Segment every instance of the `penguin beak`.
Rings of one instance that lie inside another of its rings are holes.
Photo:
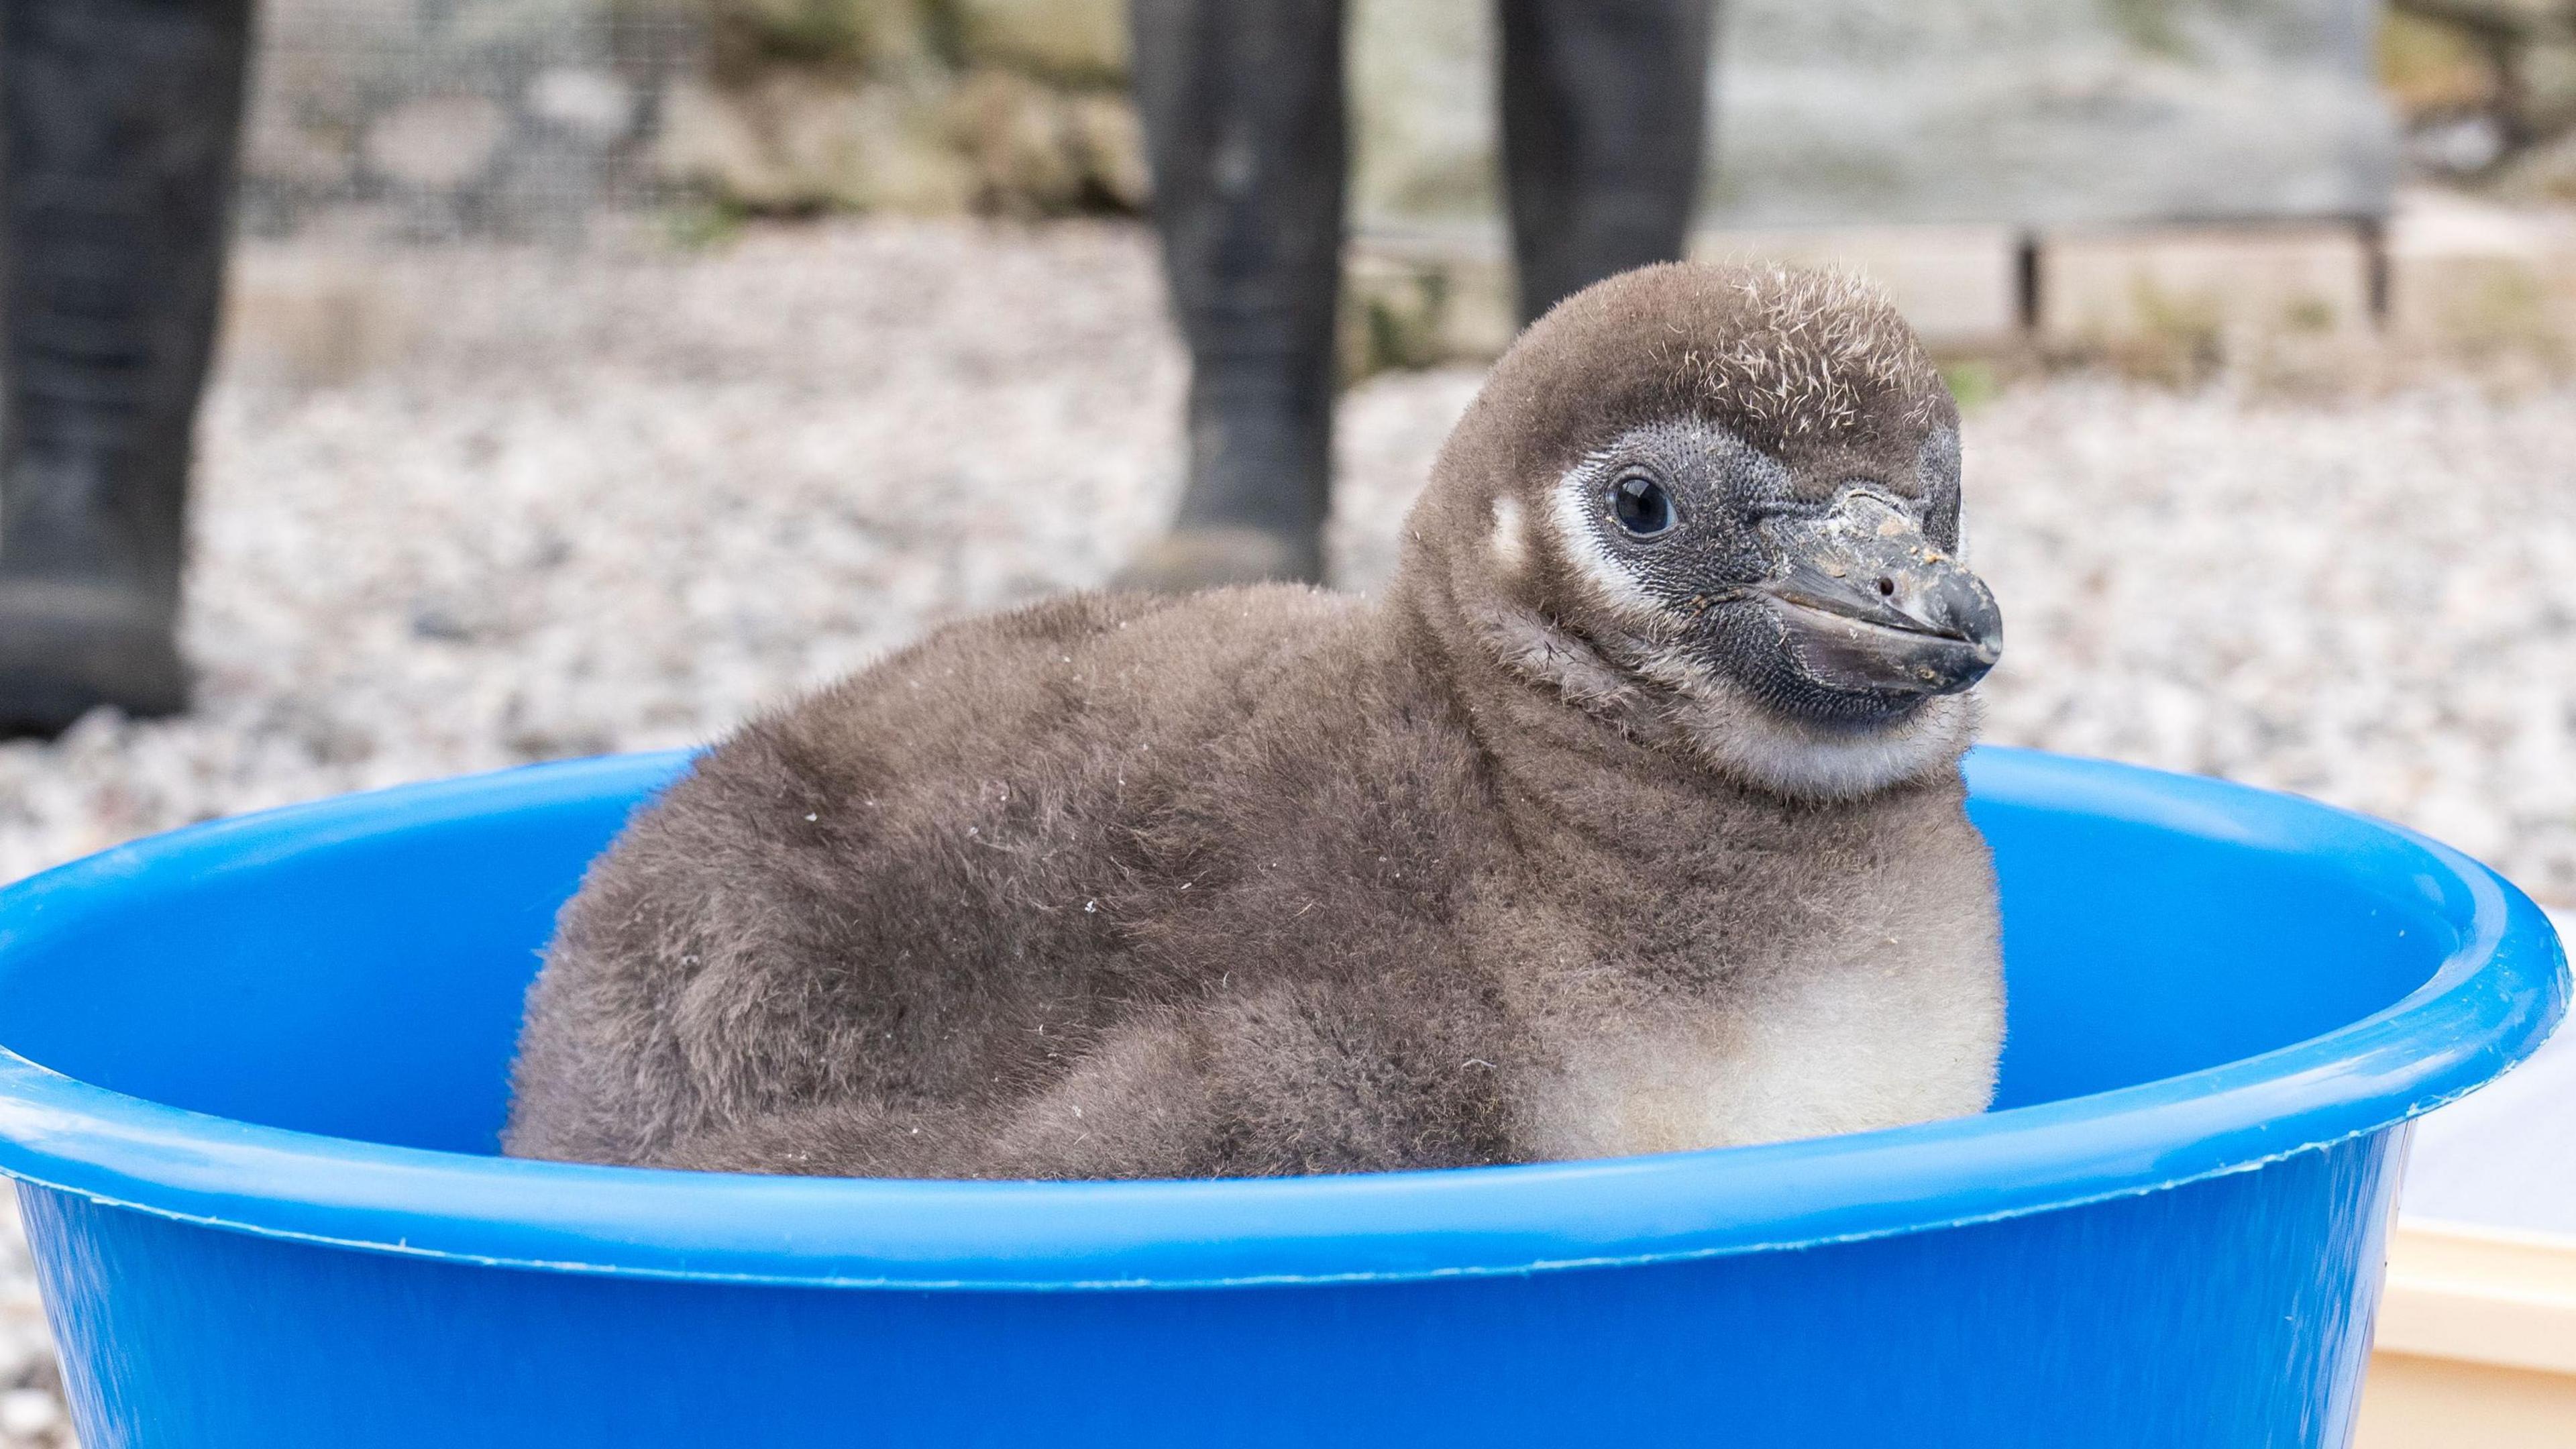
[[[1762,527],[1775,556],[1773,577],[1752,589],[1784,630],[1783,645],[1797,670],[1825,689],[1937,696],[1967,689],[1987,674],[2001,654],[2001,619],[1995,600],[1984,582],[1930,542],[1906,508],[1880,495],[1857,489],[1822,518],[1772,520]]]

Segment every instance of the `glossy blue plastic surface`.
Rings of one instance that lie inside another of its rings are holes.
[[[2526,1056],[2565,1008],[2564,957],[2538,910],[2482,867],[2410,834],[2283,796],[2096,763],[1993,750],[1972,759],[1973,807],[2002,869],[2012,1010],[2001,1109],[1977,1119],[1763,1148],[1476,1171],[1227,1183],[945,1184],[750,1178],[515,1162],[492,1157],[519,1003],[556,908],[635,803],[686,763],[676,756],[580,762],[326,802],[141,841],[0,892],[0,1157],[20,1188],[84,1443],[98,1445],[1199,1444],[1703,1442],[1820,1445],[2341,1445],[2356,1395],[2406,1120]]]

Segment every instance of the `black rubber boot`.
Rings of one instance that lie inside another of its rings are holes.
[[[1335,366],[1334,336],[1346,166],[1341,0],[1136,0],[1131,9],[1136,92],[1155,189],[1153,206],[1171,297],[1191,358],[1188,476],[1173,532],[1146,551],[1119,578],[1127,585],[1175,591],[1268,579],[1317,581],[1322,573],[1321,533],[1328,509]]]
[[[0,0],[0,341],[0,732],[53,734],[102,703],[142,716],[183,709],[187,679],[174,644],[192,427],[216,324],[249,39],[250,0]]]
[[[1618,272],[1683,256],[1696,197],[1702,152],[1712,16],[1709,0],[1500,0],[1502,147],[1522,321],[1532,321],[1561,298]]]

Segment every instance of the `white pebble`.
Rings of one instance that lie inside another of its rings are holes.
[[[15,1389],[0,1395],[0,1432],[17,1439],[31,1438],[48,1433],[59,1425],[64,1417],[63,1408],[51,1393],[35,1389]]]

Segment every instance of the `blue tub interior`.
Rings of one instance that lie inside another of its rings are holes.
[[[439,809],[434,794],[397,829],[340,814],[327,829],[267,834],[256,851],[114,854],[100,865],[153,878],[114,911],[38,912],[0,935],[0,1043],[45,1067],[147,1100],[256,1123],[398,1145],[477,1153],[494,1151],[521,1002],[557,908],[636,802],[683,763],[671,755],[562,768],[508,813]],[[2192,783],[2133,772],[2105,773],[2080,812],[2052,800],[2030,757],[1994,750],[1971,760],[1974,816],[1996,851],[2004,898],[2011,1026],[1998,1107],[2036,1104],[2192,1072],[2312,1038],[2391,1006],[2426,982],[2460,942],[2454,883],[2405,859],[2413,844],[2376,826],[2303,806],[2301,849],[2285,849],[2242,811],[2198,807]],[[2349,848],[2330,870],[2315,850],[2315,830],[2348,827]],[[2351,852],[2385,857],[2353,870]]]

